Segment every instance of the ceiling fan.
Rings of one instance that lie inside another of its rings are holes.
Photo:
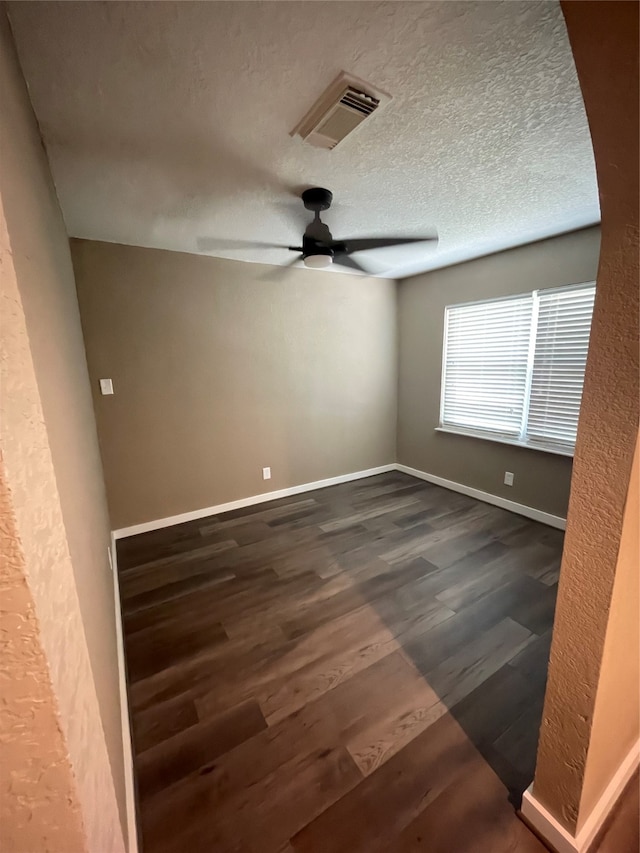
[[[326,224],[321,221],[320,213],[330,208],[333,198],[332,191],[318,187],[305,190],[301,196],[305,208],[314,212],[314,219],[307,227],[303,235],[301,246],[283,246],[275,244],[253,243],[246,241],[234,241],[226,242],[226,246],[239,245],[250,247],[285,248],[298,254],[285,267],[294,265],[301,259],[307,268],[320,269],[330,267],[334,262],[338,265],[370,274],[361,264],[352,257],[352,253],[380,248],[420,242],[437,242],[438,237],[390,237],[358,238],[342,240],[335,240]],[[199,246],[204,248],[220,245],[215,241],[200,239]]]

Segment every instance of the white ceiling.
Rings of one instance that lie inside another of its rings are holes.
[[[41,128],[68,230],[72,236],[198,253],[198,238],[241,239],[297,244],[309,216],[293,196],[307,185],[326,186],[334,192],[336,205],[324,216],[336,238],[439,232],[439,246],[410,246],[360,254],[361,263],[393,277],[401,277],[597,222],[599,211],[593,155],[582,99],[558,2],[501,2],[11,2],[9,12],[22,65]],[[358,76],[392,95],[393,100],[331,152],[315,149],[288,133],[341,69]],[[279,264],[291,259],[285,250],[216,249],[219,256]]]

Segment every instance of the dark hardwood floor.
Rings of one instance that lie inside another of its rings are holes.
[[[638,772],[636,771],[607,820],[591,853],[638,853],[640,849],[640,780]]]
[[[562,532],[399,473],[391,473],[120,540],[118,553],[142,837],[144,853],[388,853],[543,852],[543,846],[515,816],[513,805],[533,776],[562,543]]]

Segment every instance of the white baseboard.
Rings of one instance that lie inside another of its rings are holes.
[[[253,505],[303,493],[396,470],[395,462],[370,469],[337,476],[326,479],[256,495],[209,507],[131,526],[112,531],[114,538],[118,539],[167,527]]]
[[[396,469],[407,474],[426,481],[463,494],[521,515],[534,520],[562,530],[566,529],[566,519],[486,492],[471,487],[460,483],[436,476],[402,464],[397,464]]]
[[[124,775],[125,787],[127,834],[127,853],[138,853],[137,814],[133,760],[133,748],[128,703],[128,697],[122,621],[117,564],[117,550],[113,533],[111,539],[111,563],[114,579],[114,589],[117,659],[119,679]]]
[[[525,823],[539,835],[550,848],[558,853],[579,853],[576,844],[577,839],[549,812],[534,798],[532,791],[532,785],[524,792],[520,812]]]
[[[640,739],[634,745],[616,772],[591,812],[582,823],[577,837],[579,842],[578,849],[580,853],[587,850],[600,830],[640,763]]]
[[[423,480],[463,494],[562,530],[566,528],[566,519],[447,479],[436,476],[402,464],[392,463],[386,465],[269,492],[164,518],[146,522],[112,531],[114,538],[119,539],[151,531],[156,530],[245,507],[372,476],[397,470]]]
[[[640,763],[640,740],[633,747],[616,772],[592,811],[583,822],[576,836],[572,835],[536,798],[531,787],[523,794],[521,813],[526,822],[558,853],[587,853],[593,842]]]

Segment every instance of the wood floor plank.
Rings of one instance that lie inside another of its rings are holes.
[[[167,642],[161,654],[157,654],[157,638],[149,632],[143,639],[139,638],[130,650],[127,659],[129,680],[133,684],[138,681],[160,673],[177,665],[204,650],[208,650],[227,641],[227,634],[221,624],[207,620],[203,623],[198,621],[187,626],[181,626],[179,632],[166,632]]]
[[[319,524],[322,532],[330,532],[343,529],[365,521],[383,516],[388,513],[416,506],[418,502],[413,496],[403,497],[401,498],[394,498],[384,501],[377,501],[374,506],[365,509],[361,509],[357,512]]]
[[[474,643],[467,646],[435,667],[429,674],[429,683],[449,706],[454,705],[498,670],[534,639],[532,633],[509,618],[505,618],[478,637]]]
[[[174,565],[183,564],[213,556],[225,551],[237,548],[239,543],[232,539],[226,539],[226,540],[184,550],[179,553],[172,554],[140,563],[130,569],[125,573],[124,582],[130,578],[136,577],[147,572],[151,569],[156,569],[165,567],[169,565]]]
[[[422,553],[423,558],[441,568],[445,568],[473,553],[480,550],[493,541],[491,536],[487,532],[462,533],[452,539],[439,542],[425,549]]]
[[[534,589],[536,582],[527,575],[516,575],[517,565],[514,561],[518,558],[507,551],[503,555],[480,566],[477,572],[471,576],[467,574],[457,582],[451,584],[436,596],[445,605],[456,611],[486,595],[494,592],[510,582],[518,582],[521,587],[528,585],[530,590]]]
[[[265,640],[261,631],[258,639],[253,636],[236,637],[224,644],[204,649],[194,657],[184,661],[178,667],[171,667],[140,681],[130,684],[130,700],[134,711],[138,712],[176,698],[181,695],[197,695],[220,685],[222,693],[226,682],[236,683],[276,661],[293,648],[295,644],[283,638],[282,633],[270,633]],[[227,707],[234,703],[229,701]]]
[[[151,607],[159,606],[188,594],[225,583],[236,578],[235,572],[227,571],[204,575],[200,573],[165,584],[152,590],[148,590],[127,598],[126,603],[126,615]]]
[[[424,676],[428,678],[433,670],[462,650],[473,646],[482,633],[499,623],[505,616],[505,608],[501,596],[490,600],[489,607],[485,599],[468,606],[433,628],[426,634],[411,638],[403,644],[404,652]]]
[[[492,563],[504,554],[507,550],[505,546],[498,542],[493,542],[445,567],[437,567],[433,570],[433,564],[425,562],[424,578],[404,588],[397,597],[403,603],[411,604],[417,601],[426,599],[453,588],[457,583],[461,582],[464,588],[473,582],[475,578],[486,573],[491,570]],[[494,589],[485,583],[480,591],[488,592]]]
[[[199,528],[200,534],[204,536],[224,530],[232,530],[245,524],[248,517],[253,522],[268,522],[288,515],[292,513],[315,508],[317,504],[313,497],[280,502],[274,501],[257,507],[250,507],[228,512],[210,524],[203,522]]]
[[[379,599],[383,599],[399,588],[420,578],[425,570],[425,563],[413,561],[390,572],[388,565],[385,572],[380,569],[371,574],[359,570],[343,573],[353,582],[348,588],[321,602],[312,599],[304,608],[298,608],[295,615],[281,623],[285,634],[292,636],[306,633],[330,620],[344,615],[365,603],[373,603]]]
[[[200,853],[400,853],[427,850],[539,853],[511,807],[530,780],[545,680],[562,533],[396,471],[120,540],[118,548],[143,853]],[[461,796],[483,804],[467,810],[468,827],[457,818]]]
[[[476,759],[476,750],[450,715],[445,715],[431,727],[419,735],[408,745],[293,837],[290,841],[297,853],[375,853],[392,849],[392,842],[436,797],[465,772]]]
[[[540,693],[544,692],[547,669],[546,665],[549,658],[552,634],[550,629],[537,638],[509,661],[509,666],[519,672],[529,683],[534,685]]]
[[[508,664],[502,666],[472,691],[457,702],[450,705],[450,711],[467,735],[481,752],[501,737],[518,717],[531,706],[542,693],[537,685],[530,681],[514,668]],[[531,647],[525,647],[524,653]]]
[[[347,748],[364,777],[370,775],[446,713],[447,707],[434,690],[414,668],[410,678],[406,679],[402,687],[387,703],[386,712],[369,725],[363,728],[347,740]]]
[[[213,622],[234,616],[245,618],[263,617],[266,612],[276,613],[280,610],[294,610],[297,602],[312,597],[322,588],[324,595],[328,596],[349,586],[348,579],[340,577],[332,579],[332,585],[321,586],[313,574],[302,574],[293,578],[280,578],[266,566],[259,579],[237,577],[222,589],[218,586],[208,589],[196,589],[176,600],[169,609],[149,608],[130,613],[125,610],[124,615],[125,629],[131,634],[154,626],[167,619],[173,621],[179,618],[189,619],[192,613],[208,612]],[[262,584],[265,588],[255,595]]]
[[[535,768],[535,764],[538,740],[537,736],[542,718],[544,695],[538,692],[509,726],[496,740],[493,745],[497,752],[501,754],[512,766],[524,765],[530,767],[532,773]]]
[[[198,527],[200,520],[174,525],[170,528],[162,528],[134,536],[119,539],[117,544],[118,556],[118,566],[120,574],[124,578],[128,570],[135,567],[140,563],[147,562],[163,556],[178,552],[183,546],[186,550],[191,546],[191,542],[199,539]],[[171,529],[171,536],[167,535],[167,529]]]
[[[296,832],[355,787],[362,777],[345,748],[337,747],[318,750],[295,758],[284,764],[252,786],[230,799],[227,812],[213,815],[206,791],[200,802],[199,811],[190,814],[178,841],[174,832],[176,813],[167,810],[165,802],[151,803],[143,815],[143,834],[158,853],[182,853],[187,849],[224,851],[228,853],[270,853],[281,849]]]
[[[257,702],[248,700],[216,717],[189,727],[180,733],[148,749],[137,756],[136,767],[139,795],[145,797],[155,794],[195,771],[206,773],[212,762],[238,744],[242,743],[265,728],[266,724]]]
[[[354,674],[399,646],[388,629],[374,609],[364,606],[322,626],[315,631],[299,638],[265,644],[253,651],[247,644],[237,655],[227,660],[216,658],[212,667],[210,661],[202,662],[209,678],[214,675],[212,688],[201,696],[200,704],[207,704],[211,712],[219,709],[221,704],[250,695],[265,697],[270,695],[274,697],[268,704],[272,711],[280,705],[275,696],[288,697],[293,704],[299,705],[304,695],[315,686],[319,693],[340,682],[339,672],[351,667]],[[191,669],[186,684],[198,678],[198,669]]]
[[[187,565],[171,565],[161,569],[153,570],[140,574],[135,578],[127,579],[123,577],[120,591],[124,609],[126,609],[128,600],[144,593],[156,591],[167,585],[201,575],[207,576],[211,574],[217,575],[220,571],[220,567],[216,561],[201,560]],[[223,569],[223,574],[230,570]]]
[[[179,696],[172,702],[156,705],[144,711],[140,711],[132,715],[132,728],[134,748],[135,753],[140,753],[182,732],[186,729],[197,724],[199,720],[195,703],[192,697]]]
[[[624,791],[602,830],[596,843],[593,853],[636,853],[640,848],[640,792],[639,775],[637,770]]]
[[[207,780],[197,779],[186,780],[182,788],[189,787],[186,798],[203,787],[216,792],[211,804],[217,809],[225,808],[228,798],[251,786],[297,755],[350,742],[364,730],[388,719],[416,687],[416,673],[398,650],[381,659],[371,666],[266,729],[257,736],[233,749],[218,761]],[[200,718],[205,719],[208,711],[207,703],[197,700]],[[185,801],[184,790],[174,790],[171,802]]]
[[[270,724],[287,716],[345,681],[398,648],[398,643],[386,626],[379,619],[367,635],[359,634],[347,644],[341,642],[338,651],[332,650],[293,671],[288,671],[275,678],[270,678],[255,689],[255,694],[266,717]],[[353,614],[349,614],[347,619],[353,622]],[[317,635],[311,637],[314,641]]]
[[[415,602],[408,606],[400,606],[394,597],[386,597],[375,601],[374,606],[375,610],[381,617],[395,638],[399,640],[400,644],[404,647],[413,639],[421,638],[428,643],[428,633],[437,626],[453,617],[455,613],[444,606],[436,599],[427,599]]]
[[[511,606],[510,611],[512,618],[533,632],[540,635],[552,629],[554,617],[556,600],[556,589],[545,585],[541,584],[535,595],[523,597]]]
[[[455,784],[448,787],[403,830],[393,842],[394,853],[471,853],[547,853],[546,848],[520,821],[514,819],[513,810],[504,797],[501,782],[488,765],[479,758],[470,762],[466,773],[459,777]]]

